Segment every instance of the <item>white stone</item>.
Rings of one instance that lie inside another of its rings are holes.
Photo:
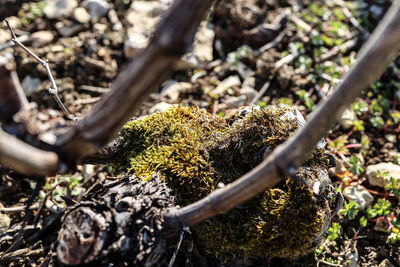
[[[193,45],[193,50],[185,54],[179,62],[175,65],[175,70],[185,70],[197,68],[202,68],[209,62],[213,61],[213,42],[215,34],[213,30],[211,25],[203,21],[200,25],[196,33]]]
[[[161,102],[156,104],[150,109],[149,114],[150,112],[150,114],[158,112],[163,112],[167,110],[168,109],[174,105],[165,102]]]
[[[32,47],[36,47],[35,48],[39,47],[44,46],[51,43],[53,41],[54,37],[53,33],[50,31],[36,31],[38,32],[34,32],[31,36],[32,42]]]
[[[110,4],[103,0],[87,0],[82,3],[82,6],[89,12],[90,16],[90,20],[93,22],[97,22],[98,20],[106,15],[110,9]]]
[[[73,12],[73,18],[80,23],[84,24],[89,22],[90,20],[90,15],[86,10],[86,9],[82,7],[77,7]]]
[[[171,3],[171,1],[135,1],[130,5],[130,10],[126,16],[126,20],[129,26],[127,30],[124,45],[124,53],[127,58],[133,57],[137,50],[141,49],[147,46],[150,37],[153,32],[158,21],[167,8]],[[174,67],[175,70],[184,70],[204,67],[206,63],[213,60],[213,49],[214,31],[211,24],[203,22],[200,25],[195,37],[193,45],[193,51],[186,53],[178,63]]]
[[[171,101],[175,102],[178,101],[180,94],[190,89],[191,89],[192,85],[190,83],[184,82],[171,81],[167,83],[161,91],[160,95],[168,97]]]
[[[342,159],[335,156],[335,160],[336,166],[329,169],[332,174],[332,175],[336,176],[343,173],[350,168],[350,166],[347,162]]]
[[[37,78],[34,78],[29,75],[27,75],[22,81],[21,85],[23,89],[26,96],[30,96],[33,92],[35,92],[38,87],[40,86],[41,82],[41,80]]]
[[[385,187],[386,184],[390,182],[390,177],[392,177],[396,179],[400,179],[400,165],[398,165],[388,162],[385,162],[377,164],[368,166],[366,169],[366,175],[368,176],[368,180],[370,184],[374,186]],[[379,171],[384,173],[387,172],[387,175],[382,176],[378,176],[377,173]]]
[[[0,45],[9,41],[10,41],[11,37],[11,36],[10,32],[6,30],[0,29]]]
[[[67,17],[71,15],[74,9],[78,6],[78,2],[75,0],[50,0],[46,2],[46,5],[43,11],[47,18],[52,19],[60,18],[63,17]]]
[[[83,29],[83,25],[79,24],[74,24],[70,26],[67,26],[65,25],[61,22],[57,22],[55,26],[60,35],[61,35],[64,37],[69,37],[75,34],[81,30]]]
[[[221,97],[221,96],[225,95],[226,91],[234,86],[240,86],[241,84],[241,82],[238,76],[236,75],[235,75],[227,78],[220,82],[217,87],[213,90],[212,89],[211,94]]]
[[[239,91],[240,94],[246,96],[247,101],[250,101],[257,95],[258,91],[253,88],[247,86],[242,88]]]
[[[368,207],[369,204],[373,201],[373,197],[363,186],[359,185],[355,186],[348,186],[343,190],[343,194],[346,199],[350,201],[351,200],[355,202],[360,210],[363,210]]]
[[[355,113],[352,109],[346,109],[343,113],[341,117],[339,122],[341,126],[344,130],[347,130],[353,127],[354,123],[357,119],[357,115]]]
[[[112,24],[112,29],[115,31],[119,31],[123,29],[122,23],[120,21],[115,10],[113,9],[111,9],[108,13],[108,15],[109,19]]]
[[[144,16],[151,17],[157,17],[161,15],[168,5],[164,5],[158,1],[133,1],[133,2],[130,7],[130,9],[134,11],[135,13],[139,13]]]
[[[139,32],[132,32],[126,36],[124,43],[124,55],[128,58],[129,58],[133,57],[136,52],[140,49],[142,49],[146,47],[148,43],[148,37]]]
[[[159,21],[159,17],[155,17],[151,15],[151,11],[154,7],[152,3],[157,1],[134,1],[131,6],[131,10],[129,12],[126,17],[129,27],[127,28],[126,35],[124,43],[124,53],[127,58],[131,58],[138,50],[146,47],[157,22]],[[147,9],[141,7],[143,6],[147,7]],[[157,3],[156,7],[160,5]]]
[[[224,102],[219,105],[219,109],[224,110],[222,109],[227,109],[238,108],[245,105],[246,100],[246,96],[242,95],[241,96],[233,97],[228,97]]]

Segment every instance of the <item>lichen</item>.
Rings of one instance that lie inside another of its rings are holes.
[[[144,180],[150,180],[153,175],[158,175],[165,180],[177,198],[177,205],[186,205],[204,197],[215,189],[218,183],[230,183],[256,166],[262,160],[263,155],[285,141],[300,126],[296,119],[286,115],[293,110],[287,107],[260,109],[246,108],[225,119],[213,116],[198,108],[175,106],[162,113],[157,113],[131,121],[124,128],[121,141],[125,150],[114,165],[119,172],[130,172]],[[294,257],[304,254],[312,249],[314,240],[320,233],[326,218],[326,212],[329,207],[321,196],[316,197],[311,188],[300,181],[288,179],[283,183],[266,191],[229,212],[211,219],[194,228],[194,233],[200,241],[204,250],[225,262],[237,256]],[[322,150],[316,150],[305,158],[304,166],[316,166],[324,168],[325,160]]]

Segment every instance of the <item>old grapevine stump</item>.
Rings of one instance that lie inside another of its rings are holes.
[[[285,141],[303,122],[303,118],[295,109],[286,107],[262,109],[244,108],[228,118],[214,117],[197,108],[174,107],[166,111],[131,121],[125,126],[120,139],[110,155],[113,167],[122,174],[122,178],[113,178],[97,184],[87,192],[82,202],[68,210],[63,217],[63,225],[58,238],[57,253],[60,262],[70,265],[89,263],[105,264],[123,262],[135,265],[151,266],[166,265],[172,247],[176,242],[176,235],[164,226],[163,214],[170,208],[178,205],[183,206],[202,198],[214,190],[235,180],[253,168],[277,146]],[[193,238],[205,254],[220,262],[239,261],[244,258],[298,257],[308,252],[319,244],[327,230],[339,198],[331,184],[327,171],[329,161],[321,145],[304,158],[304,163],[291,178],[244,203],[226,214],[215,217],[193,228]]]

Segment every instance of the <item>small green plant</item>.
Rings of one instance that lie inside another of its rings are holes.
[[[312,65],[313,61],[310,57],[304,56],[300,56],[297,61],[296,64],[296,68],[304,72],[309,70],[309,69]]]
[[[370,141],[367,135],[362,135],[361,138],[361,146],[362,144],[361,151],[364,156],[367,152],[368,152]]]
[[[395,124],[399,124],[400,122],[400,112],[396,110],[395,110],[391,112],[390,115],[393,120],[393,121]]]
[[[353,122],[353,126],[355,126],[352,128],[356,131],[364,131],[365,129],[364,125],[364,121],[360,120],[356,120]]]
[[[352,201],[346,202],[345,203],[344,207],[341,211],[342,214],[346,216],[350,220],[352,220],[357,216],[358,212],[358,206],[355,202],[351,200]]]
[[[349,163],[351,167],[350,172],[354,174],[355,175],[359,175],[363,173],[364,171],[363,167],[362,166],[361,160],[357,157],[355,156],[351,156],[348,162]]]
[[[373,127],[380,129],[383,127],[384,123],[384,121],[381,116],[375,116],[370,119],[370,121]]]
[[[235,51],[228,53],[227,57],[227,61],[229,65],[231,70],[238,70],[241,63],[240,60],[241,59],[245,57],[251,56],[253,53],[252,48],[246,45],[242,45],[244,46],[241,46]]]
[[[338,153],[347,154],[348,150],[346,147],[346,145],[347,139],[345,135],[342,135],[335,139],[329,142],[328,142],[333,151],[333,153]]]
[[[388,237],[386,242],[388,243],[392,243],[392,244],[400,241],[400,233],[398,232],[391,232]]]
[[[302,102],[304,103],[309,110],[313,110],[315,104],[309,93],[305,90],[304,89],[299,91],[298,90],[297,94]]]
[[[393,162],[398,165],[400,165],[400,156],[395,155],[394,158]]]
[[[328,238],[329,240],[333,240],[337,239],[340,235],[341,229],[341,225],[338,223],[333,223],[331,227],[328,230]]]
[[[363,114],[369,110],[369,106],[368,105],[365,101],[360,99],[352,104],[352,108],[355,113],[359,116]]]
[[[400,199],[400,183],[399,179],[396,179],[392,177],[390,177],[390,184],[389,182],[386,186],[386,189],[395,196],[395,197]]]
[[[387,200],[382,199],[378,199],[378,202],[374,205],[373,209],[375,210],[375,214],[376,214],[374,217],[377,215],[382,216],[388,215],[391,211],[391,203]]]
[[[368,221],[366,217],[364,216],[362,216],[359,220],[359,222],[362,227],[366,227],[368,223]]]

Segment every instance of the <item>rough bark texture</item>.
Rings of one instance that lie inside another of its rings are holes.
[[[175,235],[167,236],[168,232],[164,226],[164,217],[165,211],[175,205],[175,200],[170,191],[163,182],[156,178],[149,182],[141,181],[133,177],[124,178],[109,178],[104,181],[100,181],[90,188],[79,204],[68,209],[62,219],[63,225],[59,233],[56,249],[58,258],[61,263],[69,265],[76,265],[87,264],[107,266],[111,264],[127,264],[131,266],[165,266],[173,250]]]

